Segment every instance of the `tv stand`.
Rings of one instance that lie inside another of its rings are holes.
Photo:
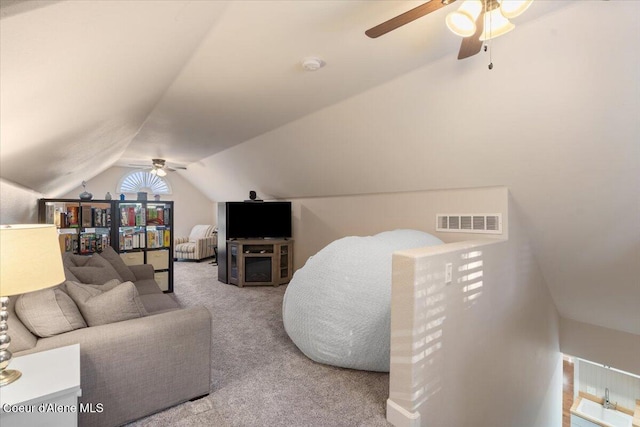
[[[229,283],[239,287],[267,285],[276,286],[287,283],[291,280],[292,274],[293,240],[283,239],[240,239],[227,241],[228,255],[228,275]]]

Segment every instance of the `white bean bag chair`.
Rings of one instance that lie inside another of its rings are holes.
[[[296,345],[306,356],[317,362],[341,367],[372,371],[388,372],[390,357],[390,306],[392,271],[392,254],[398,250],[442,244],[441,240],[427,233],[415,230],[394,230],[367,237],[346,237],[332,242],[308,260],[304,266],[295,273],[287,288],[283,302],[283,319],[285,330]]]

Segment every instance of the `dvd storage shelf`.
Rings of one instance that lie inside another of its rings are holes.
[[[111,245],[128,265],[151,264],[154,268],[156,281],[165,292],[173,292],[173,201],[133,201],[58,199],[39,199],[39,222],[44,223],[55,224],[58,228],[61,251],[79,254],[89,254],[101,251],[104,246]]]

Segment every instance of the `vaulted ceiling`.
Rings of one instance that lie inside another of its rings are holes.
[[[363,34],[365,30],[423,2],[419,1],[151,1],[2,1],[1,58],[2,177],[47,194],[62,194],[115,163],[125,166],[158,158],[185,164],[195,162],[373,87],[444,56],[455,55],[461,40],[444,26],[444,16],[454,4],[374,41]],[[565,5],[561,2],[539,2],[517,21],[523,25]],[[320,56],[328,65],[318,73],[304,72],[300,61],[309,56]]]
[[[250,187],[266,197],[314,196],[498,185],[507,185],[529,229],[537,259],[562,316],[640,335],[640,179],[640,54],[638,50],[640,1],[537,1],[516,21],[516,30],[491,42],[491,52],[456,61],[460,39],[446,29],[443,17],[458,4],[453,4],[378,39],[367,39],[363,31],[423,2],[419,1],[40,1],[2,0],[0,27],[0,177],[51,196],[58,196],[114,165],[147,162],[157,156],[189,167],[183,175],[213,200],[242,199]],[[321,56],[327,66],[315,72],[305,72],[299,62],[309,56]]]

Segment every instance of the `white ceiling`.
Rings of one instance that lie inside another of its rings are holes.
[[[4,178],[49,195],[62,194],[117,162],[122,167],[162,157],[173,163],[189,164],[259,135],[457,51],[461,40],[446,29],[443,18],[453,4],[373,41],[364,35],[365,30],[424,2],[420,1],[151,1],[3,1],[0,28],[1,140],[1,165]],[[561,1],[538,1],[516,22],[523,25],[565,5]],[[318,55],[328,63],[324,69],[314,73],[302,71],[301,59]]]
[[[243,197],[249,187],[266,196],[294,197],[498,185],[508,186],[532,237],[535,253],[562,316],[640,335],[637,307],[640,303],[639,149],[640,133],[640,55],[635,45],[640,38],[639,2],[622,0],[609,2],[537,0],[517,22],[517,29],[494,42],[494,71],[488,71],[486,53],[463,61],[456,60],[460,39],[445,29],[444,16],[456,3],[373,41],[363,31],[423,2],[419,1],[49,1],[2,1],[0,28],[0,177],[51,196],[61,195],[115,164],[141,163],[157,157],[190,166],[184,176],[215,201]],[[301,70],[300,60],[316,54],[328,63],[322,70],[311,73]],[[501,102],[499,106],[486,106],[487,98]]]

